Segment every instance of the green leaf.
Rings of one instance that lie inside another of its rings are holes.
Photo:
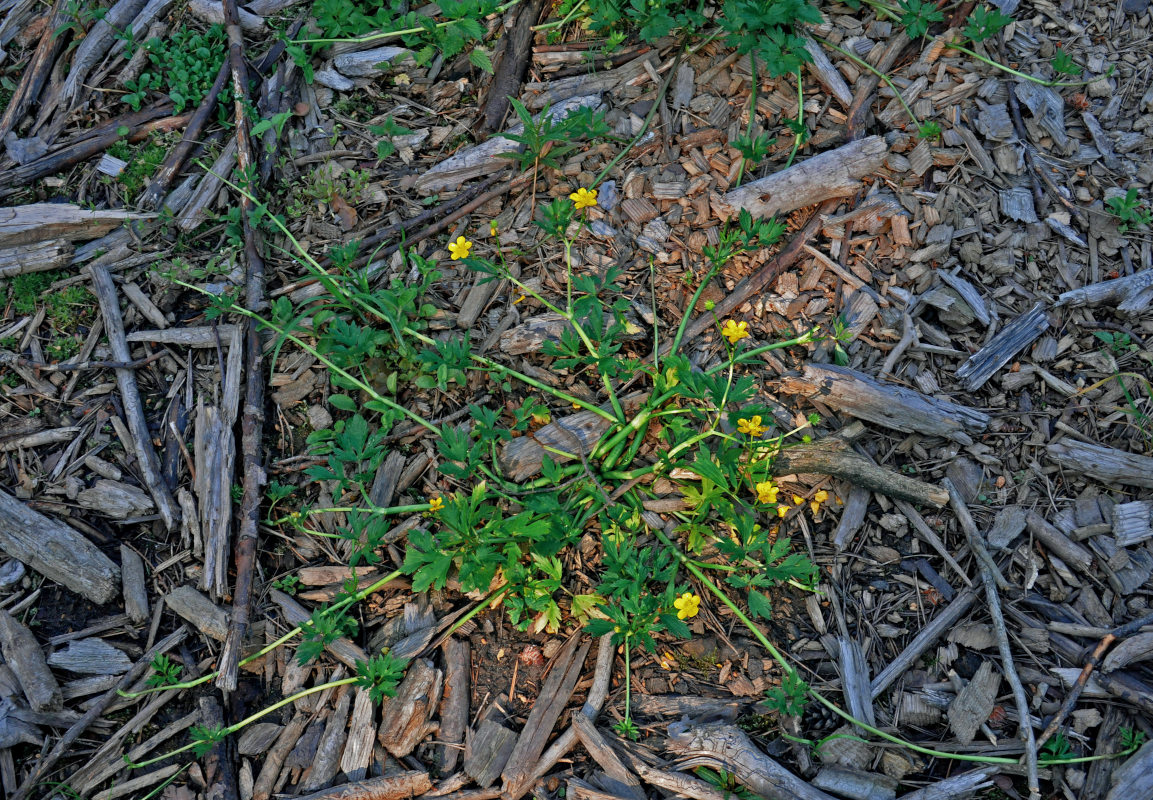
[[[493,64],[488,54],[482,49],[478,47],[472,50],[469,54],[469,63],[485,72],[492,74],[494,70]]]
[[[350,397],[346,395],[333,395],[328,399],[331,405],[340,410],[350,412],[355,412],[358,407],[357,403]]]
[[[750,610],[754,616],[766,620],[771,620],[772,610],[772,605],[770,600],[767,596],[756,590],[749,590],[748,603]]]

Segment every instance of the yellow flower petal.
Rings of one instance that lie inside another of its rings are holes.
[[[469,251],[474,244],[463,236],[459,236],[455,242],[450,242],[448,247],[452,261],[459,260],[469,257]]]
[[[579,210],[597,205],[597,190],[591,190],[582,187],[575,192],[569,195],[570,200],[574,203],[576,210]]]

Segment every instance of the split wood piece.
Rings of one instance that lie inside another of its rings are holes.
[[[1007,591],[1011,588],[985,546],[984,539],[981,535],[962,495],[950,477],[945,477],[941,483],[949,494],[950,501],[966,539],[967,544],[982,566],[982,573],[992,579],[999,589]]]
[[[911,42],[900,37],[891,37],[878,59],[869,58],[877,72],[870,71],[866,74],[862,74],[854,83],[856,93],[848,110],[847,131],[849,140],[857,140],[867,128],[874,94],[881,82],[881,74],[889,73],[904,50]]]
[[[534,0],[517,8],[515,22],[510,33],[505,37],[504,52],[489,84],[488,91],[477,134],[480,139],[500,128],[508,114],[510,97],[517,97],[532,53],[533,27],[536,23],[544,6],[544,0]]]
[[[754,274],[740,281],[726,297],[716,304],[712,312],[701,313],[686,329],[681,343],[682,348],[707,329],[714,328],[717,319],[723,319],[760,292],[793,264],[804,251],[805,246],[821,227],[822,215],[831,213],[840,202],[840,198],[826,201],[791,240]],[[672,342],[671,337],[661,349],[662,356],[671,352]],[[691,313],[691,308],[684,313]]]
[[[221,365],[223,388],[220,407],[227,427],[231,428],[238,416],[243,358],[243,329],[240,325],[225,324],[225,325],[138,331],[126,334],[126,338],[129,343],[147,342],[155,344],[165,344],[204,349],[214,349],[223,346],[226,351],[226,363]]]
[[[152,219],[155,215],[112,210],[88,210],[71,204],[38,203],[21,206],[0,208],[0,246],[11,247],[50,240],[60,240],[75,241],[100,237],[127,221]]]
[[[735,720],[740,716],[752,712],[755,704],[747,699],[720,699],[688,695],[666,694],[662,695],[638,695],[633,698],[633,710],[636,715],[644,717],[684,717]]]
[[[647,80],[648,70],[659,64],[659,53],[645,50],[633,59],[610,70],[598,71],[583,70],[581,74],[572,77],[539,82],[528,82],[524,84],[522,96],[528,110],[537,111],[547,106],[554,107],[575,97],[594,95],[598,97],[619,87],[640,80]],[[666,45],[659,40],[655,44],[657,50]]]
[[[1066,438],[1047,447],[1047,453],[1051,459],[1061,466],[1077,474],[1088,476],[1107,483],[1119,483],[1153,489],[1153,458],[1134,454],[1104,446],[1076,441]]]
[[[684,796],[696,800],[731,800],[732,792],[718,789],[710,783],[695,777],[681,773],[675,773],[657,769],[634,760],[632,764],[633,768],[644,782],[673,793],[679,796]]]
[[[32,710],[39,712],[61,710],[63,703],[61,689],[50,669],[43,653],[33,634],[6,611],[0,609],[0,647],[6,664],[12,671]]]
[[[180,142],[169,151],[160,167],[150,180],[148,186],[141,195],[137,206],[142,209],[156,209],[181,170],[190,153],[200,142],[202,130],[208,122],[216,108],[219,96],[223,91],[231,73],[230,62],[224,59],[214,83],[207,95],[203,99],[185,128]]]
[[[433,788],[427,772],[410,770],[401,773],[338,785],[328,789],[310,794],[298,796],[296,800],[405,800],[422,795]]]
[[[907,433],[915,432],[948,438],[967,446],[974,443],[968,434],[982,432],[989,426],[989,414],[945,400],[932,397],[902,386],[882,383],[859,371],[834,365],[807,364],[801,377],[784,377],[780,387],[783,392],[819,399],[821,403],[858,418]]]
[[[252,800],[269,800],[284,763],[306,728],[309,718],[307,714],[297,711],[281,732],[275,743],[268,753],[253,785]]]
[[[559,343],[565,330],[571,327],[566,318],[558,313],[549,311],[527,319],[521,324],[500,335],[500,350],[509,355],[521,355],[540,351],[547,342]],[[647,338],[639,316],[634,309],[630,308],[624,311],[624,329],[618,339],[624,341],[637,341]],[[459,327],[470,328],[482,309],[477,308],[468,325],[463,325],[463,320],[467,319],[464,306],[458,320]],[[495,280],[479,288],[488,289],[489,297],[499,284]],[[589,321],[585,318],[580,320],[582,326]],[[466,306],[472,301],[471,291]]]
[[[141,477],[154,501],[167,530],[172,530],[179,520],[179,509],[161,474],[159,460],[153,446],[133,369],[115,369],[125,419],[130,433]],[[126,363],[132,360],[124,329],[116,288],[107,267],[94,265],[90,269],[92,290],[99,302],[105,329],[113,359]]]
[[[994,373],[1041,335],[1049,326],[1044,304],[1037,303],[1027,312],[1023,314],[1000,330],[989,342],[957,369],[956,377],[965,380],[965,390],[972,392],[979,388],[992,377]]]
[[[11,800],[25,800],[33,790],[42,789],[41,783],[65,753],[73,752],[73,743],[120,697],[119,692],[126,689],[150,670],[153,659],[179,645],[187,635],[187,628],[181,627],[150,648],[120,680],[116,685],[88,708],[84,715],[63,734],[49,753],[34,762],[34,767],[18,791],[13,794]],[[75,788],[76,783],[70,780],[68,784]]]
[[[1126,503],[1119,503],[1113,506],[1110,523],[1111,530],[1118,545],[1122,547],[1128,547],[1138,545],[1153,536],[1153,501],[1133,501]]]
[[[329,786],[339,770],[341,755],[347,738],[349,713],[353,691],[343,691],[340,696],[317,746],[317,750],[306,779],[301,783],[301,792],[305,793],[319,791]]]
[[[90,71],[95,68],[117,41],[117,35],[133,22],[148,0],[119,0],[99,19],[91,26],[72,55],[71,65],[60,91],[60,104],[65,109],[70,109],[77,98]]]
[[[943,489],[908,477],[876,465],[872,460],[853,451],[850,446],[851,441],[866,432],[864,426],[858,422],[847,426],[834,435],[815,442],[783,448],[773,460],[772,469],[774,477],[802,473],[814,473],[833,476],[878,493],[916,504],[943,507],[948,501],[948,493]]]
[[[67,239],[55,239],[10,247],[0,248],[0,278],[10,278],[22,274],[47,271],[67,266],[70,262],[74,251],[73,245]]]
[[[680,756],[678,767],[682,769],[705,767],[730,773],[756,794],[768,800],[833,800],[832,796],[812,786],[807,782],[797,777],[760,751],[743,731],[733,725],[723,724],[694,725],[690,723],[679,722],[669,725],[668,750]]]
[[[206,171],[185,203],[176,214],[176,224],[183,232],[189,232],[197,228],[207,219],[210,206],[216,201],[225,178],[231,176],[236,166],[237,154],[236,139],[229,139],[210,169]]]
[[[875,716],[869,678],[869,668],[860,643],[846,635],[837,637],[837,666],[841,678],[842,690],[848,710],[853,717],[875,727]]]
[[[972,582],[958,564],[940,537],[924,520],[920,513],[906,501],[898,499],[896,503],[898,509],[910,522],[919,536],[935,550],[966,585],[971,586]]]
[[[922,789],[901,796],[901,800],[952,800],[973,796],[975,792],[993,786],[992,778],[1001,772],[1002,768],[997,765],[989,765],[970,771],[938,780]]]
[[[449,638],[442,647],[445,661],[445,678],[440,711],[440,729],[437,737],[441,744],[438,756],[439,774],[450,774],[455,768],[461,752],[460,745],[463,741],[469,718],[469,703],[471,688],[469,680],[470,674],[471,651],[468,641]]]
[[[480,786],[486,789],[495,782],[506,765],[517,740],[517,734],[490,717],[482,721],[474,734],[470,732],[466,739],[463,763],[464,772]]]
[[[609,426],[608,420],[590,411],[581,411],[550,423],[529,436],[518,437],[503,447],[498,457],[498,462],[501,469],[510,480],[521,482],[539,472],[546,454],[560,463],[570,460],[554,452],[549,452],[546,448],[586,457]],[[646,393],[633,393],[620,399],[626,413],[633,413],[647,395]]]
[[[59,30],[69,17],[68,5],[65,0],[55,0],[45,19],[46,24],[35,49],[23,68],[21,78],[0,117],[0,141],[4,140],[10,132],[16,129],[33,102],[41,98],[43,88],[53,70],[59,52],[64,48],[67,37],[58,35]]]
[[[852,485],[844,504],[833,540],[834,547],[839,551],[844,549],[848,543],[860,528],[864,521],[872,492],[859,486]]]
[[[222,4],[221,0],[191,0],[189,4],[189,12],[200,20],[209,24],[222,24],[226,27],[230,24],[229,20],[241,30],[255,34],[265,33],[267,29],[264,20],[260,17],[246,10],[241,10],[230,17],[227,0]]]
[[[200,589],[208,591],[213,600],[228,596],[228,574],[233,510],[231,492],[235,454],[235,442],[231,427],[223,420],[219,409],[214,406],[204,406],[202,397],[198,404],[193,445],[195,476],[193,487],[198,501],[199,527],[204,543],[204,566],[199,583]]]
[[[337,660],[355,671],[359,662],[368,661],[368,657],[364,650],[346,638],[342,637],[324,647]],[[306,622],[311,616],[307,610],[288,595],[278,589],[271,589],[269,596],[280,609],[287,623],[294,626],[299,626]]]
[[[581,743],[605,775],[600,781],[602,788],[614,796],[628,800],[646,800],[647,796],[636,776],[628,769],[604,736],[597,730],[595,723],[581,713],[573,716],[572,725]]]
[[[235,691],[242,645],[248,630],[251,610],[253,576],[263,489],[267,481],[262,455],[265,389],[264,380],[263,349],[256,321],[248,318],[245,322],[244,348],[246,384],[241,426],[242,494],[235,552],[236,580],[233,595],[229,634],[220,656],[220,669],[216,684],[223,691]],[[233,86],[235,132],[238,166],[242,174],[255,174],[256,167],[249,135],[247,105],[248,77],[240,15],[236,0],[223,0],[223,14],[229,45],[229,57]],[[259,250],[257,233],[249,222],[254,203],[246,192],[241,198],[246,270],[245,306],[249,312],[262,312],[266,307],[265,266]]]
[[[1111,307],[1128,314],[1137,314],[1147,309],[1153,301],[1153,269],[1146,269],[1130,275],[1085,286],[1062,293],[1057,300],[1056,306],[1080,307],[1107,304]]]
[[[1144,743],[1123,765],[1114,770],[1112,787],[1104,800],[1130,800],[1153,796],[1153,741]]]
[[[367,776],[367,766],[372,762],[376,731],[373,720],[375,706],[367,689],[357,688],[353,704],[353,709],[349,724],[348,734],[340,762],[340,770],[351,780],[359,780]]]
[[[56,650],[49,655],[48,662],[50,666],[74,673],[92,675],[119,675],[129,670],[132,664],[127,655],[122,651],[98,637],[69,641],[66,648]]]
[[[82,134],[83,138],[78,139],[43,157],[0,173],[0,194],[7,194],[40,178],[55,174],[103,153],[116,142],[124,140],[130,143],[139,143],[154,133],[165,133],[180,129],[188,122],[192,112],[171,117],[172,105],[162,104],[122,116],[103,126],[94,134]],[[126,137],[119,131],[121,127],[130,129]]]
[[[889,150],[882,136],[871,136],[822,153],[788,168],[730,191],[713,202],[714,213],[722,220],[736,216],[745,209],[756,219],[785,213],[832,199],[850,197],[862,189],[864,179],[882,167]]]
[[[571,637],[551,665],[551,670],[541,686],[539,694],[502,774],[505,793],[514,800],[531,788],[530,777],[547,745],[554,726],[567,705],[579,678],[591,644],[591,640],[581,641],[584,637],[578,634]]]
[[[425,659],[417,659],[411,662],[395,696],[387,699],[382,707],[381,720],[377,735],[378,742],[396,758],[402,758],[410,754],[416,747],[437,725],[430,720],[439,703],[443,682],[443,672],[433,667],[432,662]]]
[[[586,702],[578,712],[591,720],[595,721],[608,695],[612,674],[612,670],[616,649],[613,640],[614,633],[603,635],[598,641],[598,654],[592,684],[588,691]],[[526,779],[510,794],[507,786],[504,794],[513,800],[517,800],[528,791],[556,765],[576,743],[577,737],[574,727],[570,725],[541,756]]]
[[[228,616],[226,611],[190,585],[181,585],[169,591],[165,598],[165,605],[180,617],[194,626],[203,635],[216,641],[224,641],[228,631]]]
[[[853,98],[852,93],[841,74],[818,43],[808,36],[802,36],[806,52],[810,55],[812,61],[806,64],[807,68],[816,76],[818,80],[839,103],[847,110],[851,107]]]
[[[626,800],[622,796],[600,789],[591,784],[574,777],[568,777],[566,783],[566,797],[575,800]],[[598,776],[594,775],[592,779],[596,780]]]
[[[872,800],[894,800],[899,783],[897,779],[887,775],[834,765],[823,766],[812,779],[811,783],[816,788],[830,792],[839,797],[866,797]]]
[[[120,591],[120,570],[110,559],[73,528],[34,511],[12,496],[0,490],[0,548],[9,555],[50,579],[100,605],[114,602]]]
[[[987,720],[995,704],[1002,676],[994,670],[992,662],[983,661],[977,671],[949,705],[948,712],[949,726],[954,736],[963,744],[969,744],[982,724]]]
[[[1094,557],[1088,550],[1072,540],[1034,511],[1030,510],[1025,515],[1026,526],[1030,533],[1050,551],[1071,567],[1086,575],[1090,575],[1094,562]]]
[[[413,185],[414,190],[424,194],[431,194],[449,188],[460,188],[465,181],[502,169],[509,162],[499,154],[517,152],[522,146],[516,142],[503,136],[495,136],[482,143],[466,149],[442,161],[417,178]],[[537,122],[545,118],[556,121],[563,120],[569,113],[584,108],[596,109],[602,102],[600,94],[587,94],[566,100],[553,106],[535,118]],[[523,124],[517,124],[506,132],[513,134],[523,134]]]
[[[145,728],[161,710],[179,695],[175,692],[167,692],[157,695],[150,695],[148,700],[133,716],[110,735],[104,735],[100,740],[101,746],[81,767],[68,778],[68,784],[82,797],[90,793],[99,785],[120,771],[124,768],[123,753],[125,741]],[[109,707],[109,713],[125,708],[130,704],[122,702]],[[136,689],[142,688],[142,683],[137,683],[132,687]]]
[[[977,597],[976,592],[972,589],[965,589],[949,605],[930,620],[897,657],[890,662],[873,680],[871,686],[871,696],[875,700],[907,670],[942,636],[952,629],[955,625],[971,608]]]

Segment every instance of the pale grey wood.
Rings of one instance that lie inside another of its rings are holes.
[[[236,165],[237,149],[235,136],[230,138],[210,170],[202,176],[194,191],[176,217],[176,221],[181,230],[188,232],[195,229],[207,219],[207,213],[223,185],[223,178],[231,176],[232,172]]]
[[[395,696],[387,699],[382,705],[381,720],[377,735],[377,741],[398,759],[410,754],[435,726],[430,720],[440,700],[443,675],[442,671],[433,667],[432,662],[426,659],[417,659],[411,662]]]
[[[572,724],[578,738],[594,761],[606,775],[599,781],[605,790],[618,797],[630,800],[646,800],[646,794],[639,780],[625,765],[606,739],[596,727],[595,723],[583,714],[577,714],[573,716]]]
[[[99,638],[89,638],[69,642],[67,648],[55,651],[49,655],[47,661],[50,666],[79,674],[98,675],[116,675],[125,673],[131,668],[132,662],[125,653]]]
[[[471,733],[466,740],[466,748],[464,754],[464,771],[480,786],[484,788],[490,787],[500,775],[507,763],[517,740],[517,734],[491,719],[485,719],[480,725],[475,733]]]
[[[120,549],[124,599],[126,613],[131,621],[139,625],[147,622],[150,617],[145,569],[143,559],[132,549],[126,545],[122,544]]]
[[[1008,548],[1012,541],[1026,529],[1027,510],[1020,506],[1013,505],[1005,507],[998,512],[991,527],[986,535],[989,546],[995,550],[1000,550]]]
[[[440,728],[437,739],[442,743],[438,752],[438,764],[441,774],[450,774],[455,768],[461,754],[461,745],[469,720],[469,705],[471,689],[470,676],[471,651],[468,640],[449,638],[442,647],[445,663],[445,677],[440,710]]]
[[[924,788],[901,796],[903,800],[959,800],[973,796],[976,791],[993,786],[992,778],[1002,770],[998,765],[990,765],[935,781]]]
[[[1058,298],[1057,305],[1075,307],[1108,304],[1127,314],[1135,314],[1145,310],[1153,300],[1153,269],[1146,269],[1130,275],[1085,286],[1062,293]]]
[[[894,778],[878,773],[862,771],[839,766],[825,766],[820,769],[812,780],[812,785],[816,788],[830,792],[838,796],[855,798],[859,800],[894,800],[899,782]]]
[[[22,274],[52,270],[64,267],[70,262],[74,249],[72,244],[63,238],[12,247],[0,248],[0,278],[9,278]]]
[[[276,742],[270,750],[262,765],[254,784],[252,800],[268,800],[285,761],[308,724],[308,715],[298,711],[281,732]]]
[[[1066,438],[1047,446],[1047,455],[1059,465],[1074,472],[1108,483],[1120,483],[1153,489],[1153,458],[1135,454],[1104,446],[1077,441]]]
[[[852,104],[853,96],[851,91],[841,74],[832,63],[821,46],[807,35],[802,37],[805,43],[805,49],[810,55],[812,60],[805,66],[815,74],[823,86],[839,101],[843,108],[847,110]]]
[[[556,105],[571,98],[579,96],[601,96],[601,94],[633,81],[640,79],[647,73],[646,64],[651,68],[654,63],[659,63],[659,55],[650,51],[628,62],[610,70],[597,70],[566,78],[542,82],[526,81],[522,93],[527,109],[538,111],[548,105]]]
[[[206,23],[224,25],[225,19],[221,0],[190,0],[188,7],[189,12],[197,18]],[[244,8],[239,8],[239,22],[243,31],[250,34],[261,34],[267,29],[263,19]]]
[[[127,221],[153,219],[155,214],[140,214],[117,210],[88,210],[75,205],[51,203],[34,203],[16,207],[0,207],[0,247],[12,247],[47,240],[63,240],[73,241],[98,238]]]
[[[1138,751],[1128,758],[1125,763],[1114,771],[1112,788],[1106,796],[1106,800],[1130,800],[1153,796],[1153,741],[1147,741]]]
[[[916,432],[949,438],[965,444],[973,443],[968,433],[980,433],[988,427],[989,416],[982,411],[926,395],[902,386],[882,383],[856,370],[829,364],[806,364],[801,377],[784,377],[780,386],[782,391],[817,399],[824,404],[853,416],[904,432]]]
[[[179,616],[187,621],[203,634],[217,641],[224,641],[228,631],[228,613],[190,585],[182,585],[171,590],[165,597],[165,605]]]
[[[385,46],[373,49],[336,55],[331,64],[341,75],[358,78],[371,78],[386,74],[392,67],[412,63],[414,54],[408,48],[393,46]],[[385,68],[379,68],[379,64],[385,64]]]
[[[838,550],[843,550],[847,544],[860,528],[864,521],[872,492],[857,485],[852,485],[845,501],[834,537],[834,547]]]
[[[105,479],[97,479],[90,488],[80,491],[75,499],[79,506],[99,513],[113,519],[125,519],[142,516],[151,512],[155,507],[149,495],[141,489],[126,483]]]
[[[204,568],[201,575],[200,588],[207,591],[215,599],[229,595],[228,572],[231,551],[232,499],[231,492],[235,454],[235,442],[232,430],[224,421],[217,407],[203,404],[201,399],[196,414],[193,450],[196,473],[194,485],[200,517],[199,528],[204,544]]]
[[[965,386],[968,391],[974,391],[984,384],[999,369],[1020,352],[1027,347],[1049,327],[1044,305],[1038,302],[1032,309],[1005,326],[982,348],[957,369],[956,377],[965,380]]]
[[[949,605],[930,620],[909,643],[904,650],[883,669],[873,680],[871,686],[872,699],[876,700],[882,693],[943,635],[949,631],[968,611],[978,596],[972,589],[967,589],[959,594]]]
[[[60,100],[62,107],[66,108],[70,107],[81,91],[85,80],[91,70],[95,68],[117,41],[116,35],[134,21],[145,5],[146,0],[120,0],[107,9],[106,14],[92,25],[72,55],[70,69],[61,89]]]
[[[32,510],[18,500],[0,490],[0,549],[54,581],[98,604],[112,603],[118,595],[120,587],[120,570],[111,560],[74,529]]]
[[[154,449],[139,393],[134,369],[115,369],[126,424],[131,432],[140,475],[153,499],[167,529],[171,530],[179,521],[179,509],[161,474],[159,460]],[[91,269],[92,289],[100,305],[106,334],[113,359],[125,363],[133,361],[127,342],[115,286],[106,267],[92,265]]]
[[[1067,564],[1083,573],[1088,574],[1094,562],[1093,555],[1079,544],[1072,541],[1059,530],[1048,522],[1035,511],[1029,511],[1026,516],[1026,525],[1031,534]]]
[[[5,662],[15,676],[31,708],[35,711],[53,711],[62,708],[62,693],[33,634],[6,611],[0,609],[0,646]]]
[[[316,754],[307,777],[301,784],[301,791],[306,793],[320,790],[330,785],[339,770],[340,760],[347,736],[350,705],[353,692],[344,690],[337,702],[318,744]]]
[[[881,168],[888,153],[888,148],[883,137],[871,136],[823,152],[809,159],[766,177],[746,184],[725,194],[719,203],[714,203],[714,212],[723,218],[734,217],[742,210],[748,210],[754,218],[764,218],[820,203],[827,199],[851,196],[862,189],[862,179]]]
[[[872,726],[876,723],[872,699],[868,665],[859,641],[846,636],[837,636],[838,651],[837,666],[841,677],[842,691],[852,716]]]
[[[348,733],[340,763],[340,770],[352,780],[359,780],[366,776],[368,766],[372,759],[376,732],[373,722],[374,706],[366,689],[357,688]]]
[[[364,800],[405,800],[423,795],[432,790],[432,783],[426,771],[407,770],[393,774],[345,783],[326,790],[299,796],[296,800],[356,800],[360,798]]]
[[[1112,531],[1119,546],[1126,547],[1133,546],[1153,537],[1153,501],[1134,501],[1127,503],[1119,503],[1114,505],[1112,515]]]
[[[949,728],[961,743],[966,744],[972,741],[980,725],[987,719],[996,701],[997,692],[1002,676],[994,671],[992,661],[983,661],[974,676],[948,707]]]
[[[1147,661],[1153,658],[1153,632],[1139,633],[1120,642],[1105,656],[1101,668],[1103,672],[1109,673],[1135,662]]]
[[[240,755],[255,756],[263,756],[276,740],[285,726],[280,724],[265,722],[257,722],[245,727],[240,734],[237,740],[237,751]]]

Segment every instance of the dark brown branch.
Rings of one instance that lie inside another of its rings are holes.
[[[41,92],[51,73],[58,53],[64,47],[68,37],[55,33],[68,15],[64,9],[68,6],[66,0],[56,0],[36,49],[23,72],[23,76],[0,119],[0,141],[15,128],[34,100],[40,96]]]
[[[534,0],[516,7],[516,22],[507,38],[504,52],[490,83],[484,109],[476,132],[478,140],[501,128],[508,111],[511,97],[517,96],[532,53],[533,27],[537,22],[544,4],[544,0]]]
[[[242,423],[241,459],[243,466],[243,490],[235,551],[236,577],[229,631],[220,659],[220,674],[215,684],[225,692],[236,689],[238,665],[243,641],[248,629],[260,507],[266,476],[262,463],[262,434],[264,418],[264,385],[261,343],[255,322],[249,318],[245,332],[245,354],[246,384]],[[248,82],[243,50],[243,39],[236,0],[225,0],[223,6],[229,43],[229,61],[233,85],[238,167],[242,176],[255,177],[255,167],[245,112]],[[247,192],[242,196],[242,213],[246,266],[246,308],[258,313],[266,307],[264,264],[258,250],[256,235],[249,222],[253,203]]]

